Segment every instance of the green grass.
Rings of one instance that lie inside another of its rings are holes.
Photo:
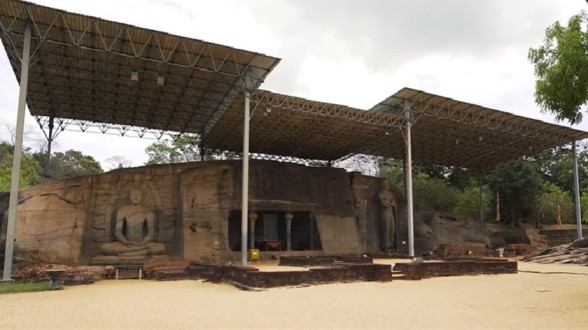
[[[31,283],[20,283],[4,284],[0,284],[0,294],[18,293],[25,292],[31,292],[44,291],[51,290],[49,283],[49,281],[45,282]]]

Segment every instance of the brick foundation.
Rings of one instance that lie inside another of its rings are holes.
[[[424,278],[444,276],[479,275],[480,274],[502,274],[517,273],[517,263],[513,261],[501,260],[458,261],[430,262],[420,263],[397,263],[393,269],[403,273],[407,279],[418,280]]]
[[[331,265],[339,263],[364,264],[373,264],[373,258],[365,256],[321,256],[317,257],[307,256],[286,256],[280,258],[279,265],[290,266],[303,266],[326,265]]]
[[[228,265],[222,265],[193,262],[186,269],[187,276],[191,279],[202,279],[213,282],[231,283],[240,287],[263,288],[286,286],[297,286],[301,285],[340,282],[363,281],[387,281],[391,280],[391,270],[389,265],[385,265],[366,263],[361,264],[349,263],[344,263],[328,266],[314,267],[307,270],[295,271],[260,272],[257,268]]]

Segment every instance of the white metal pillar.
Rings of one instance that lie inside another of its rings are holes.
[[[577,158],[576,141],[573,141],[572,146],[573,171],[574,173],[574,182],[575,210],[577,229],[577,233],[578,239],[582,239],[583,235],[582,230],[582,218],[580,200],[580,193],[578,169]]]
[[[250,111],[250,93],[245,90],[244,95],[245,100],[244,107],[243,141],[242,168],[242,189],[241,196],[242,194],[241,206],[242,204],[241,213],[241,262],[244,267],[247,263],[247,252],[248,224],[248,203],[249,171],[249,133]]]
[[[415,257],[414,248],[414,225],[413,200],[412,177],[412,150],[411,137],[412,115],[409,104],[405,104],[406,133],[406,169],[405,173],[406,185],[407,209],[408,235],[408,252],[410,257]]]
[[[2,281],[7,282],[11,282],[12,266],[13,260],[16,212],[19,190],[19,184],[23,139],[24,119],[28,82],[29,65],[30,59],[31,37],[31,26],[28,22],[25,29],[23,53],[21,64],[21,68],[20,87],[15,142],[13,156],[13,162],[11,180],[7,226],[5,255],[3,275]]]

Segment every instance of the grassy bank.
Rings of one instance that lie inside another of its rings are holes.
[[[44,291],[51,290],[49,283],[48,282],[28,283],[20,283],[4,284],[0,284],[0,294],[18,293],[25,292],[31,292]]]

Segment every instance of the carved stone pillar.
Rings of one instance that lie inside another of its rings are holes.
[[[251,211],[249,214],[249,232],[250,244],[249,248],[251,249],[255,248],[255,226],[257,215],[254,211]]]
[[[358,233],[359,244],[363,253],[368,252],[368,228],[367,211],[370,186],[365,183],[365,179],[360,173],[354,173],[352,177],[352,190],[354,198],[354,208]]]
[[[287,242],[286,249],[287,251],[291,251],[291,223],[293,218],[293,214],[291,212],[287,212],[285,216],[286,220],[287,236]]]
[[[313,212],[311,212],[309,216],[310,220],[310,249],[313,250],[315,249],[315,228],[316,224],[315,213]]]

